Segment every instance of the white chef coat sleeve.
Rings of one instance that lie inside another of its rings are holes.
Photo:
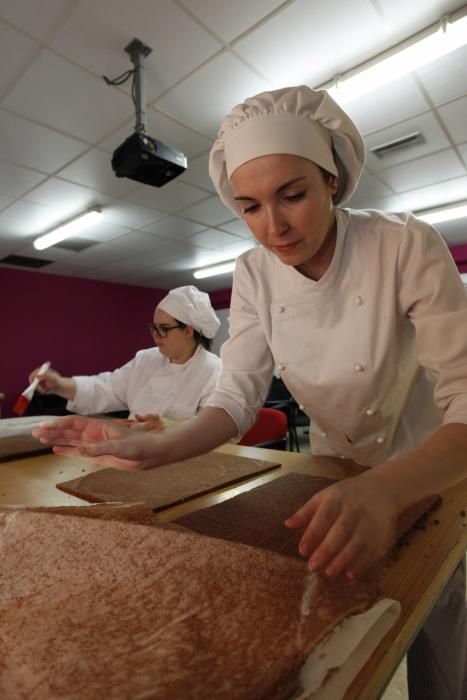
[[[254,422],[257,412],[263,406],[272,378],[274,363],[255,304],[258,295],[255,286],[261,285],[258,271],[249,269],[245,258],[241,256],[237,259],[234,277],[230,310],[230,327],[229,338],[220,349],[223,368],[217,387],[210,396],[208,405],[222,408],[226,411],[238,427],[239,437],[247,432]]]
[[[417,351],[420,364],[428,370],[434,379],[434,400],[444,414],[442,423],[467,422],[467,298],[462,281],[449,250],[440,235],[433,227],[410,216],[401,240],[398,257],[397,282],[401,312],[410,318],[415,328]]]
[[[203,362],[203,387],[199,398],[198,409],[207,405],[209,405],[209,401],[211,394],[215,388],[222,371],[222,362],[218,356],[208,351],[205,351],[205,356]]]
[[[128,408],[127,394],[130,381],[133,373],[138,371],[138,352],[135,357],[123,366],[111,372],[104,372],[91,376],[74,376],[76,384],[76,394],[74,400],[67,402],[67,410],[80,414],[101,413],[120,410]]]

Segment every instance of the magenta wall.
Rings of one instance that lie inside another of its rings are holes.
[[[139,349],[151,346],[151,339],[147,330],[147,323],[151,319],[155,305],[167,292],[162,290],[51,275],[0,267],[0,389],[6,396],[2,406],[2,417],[13,416],[11,409],[18,395],[26,386],[30,370],[49,358],[53,366],[66,375],[75,374],[90,374],[117,367],[131,358]],[[467,245],[451,246],[451,250],[460,272],[467,271]],[[228,308],[230,304],[230,288],[209,294],[215,309]]]
[[[63,374],[90,374],[115,368],[127,361],[140,349],[151,346],[152,342],[147,327],[157,303],[167,292],[162,290],[37,273],[0,267],[0,389],[6,396],[2,406],[2,418],[13,415],[11,409],[18,395],[27,385],[29,372],[47,359]],[[210,294],[215,308],[222,308],[229,297],[229,290]]]
[[[456,263],[460,273],[467,272],[467,244],[461,244],[459,245],[454,245],[450,247],[450,250]]]

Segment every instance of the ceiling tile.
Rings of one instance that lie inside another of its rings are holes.
[[[109,196],[83,186],[61,180],[57,178],[49,178],[48,180],[29,192],[24,198],[27,201],[46,206],[53,209],[65,218],[70,218],[85,211],[87,209],[96,206],[103,206],[112,199]]]
[[[180,212],[182,216],[206,225],[207,226],[216,226],[230,220],[232,215],[231,211],[226,207],[217,196],[215,196],[192,206]]]
[[[41,256],[32,246],[34,238],[93,204],[103,205],[102,223],[84,231],[80,238],[98,243],[80,254],[56,249],[51,256],[68,256],[42,269],[41,274],[62,274],[165,289],[185,283],[216,290],[231,285],[231,274],[196,283],[191,273],[198,267],[232,259],[257,243],[244,223],[220,202],[208,174],[209,151],[224,115],[247,96],[263,90],[301,82],[316,85],[376,55],[465,3],[460,0],[337,0],[260,0],[256,2],[219,0],[98,0],[42,0],[40,14],[32,0],[0,0],[0,59],[4,57],[0,88],[4,87],[0,124],[0,255],[25,250]],[[467,103],[467,46],[345,107],[364,133],[369,156],[365,170],[350,206],[393,210],[420,209],[467,198]],[[115,178],[110,166],[111,153],[134,131],[135,111],[129,92],[130,82],[118,87],[106,87],[101,74],[114,77],[133,66],[124,48],[135,35],[154,49],[145,62],[147,97],[147,134],[186,153],[188,170],[164,188],[151,188],[126,178]],[[377,159],[369,149],[419,129],[427,142]],[[467,241],[465,221],[446,232],[456,243]]]
[[[172,269],[193,271],[195,269],[217,263],[226,259],[221,252],[187,246],[186,249],[180,251],[179,257],[172,260],[169,263],[165,262],[157,267],[157,270],[161,269],[164,271],[168,269]]]
[[[47,128],[36,124],[4,110],[0,110],[0,132],[3,136],[0,140],[0,158],[12,162],[39,170],[50,174],[54,172],[88,148],[86,144]]]
[[[409,3],[405,0],[378,0],[378,4],[390,30],[393,34],[402,38],[402,36],[408,36],[430,25],[440,19],[446,14],[451,12],[459,7],[461,3],[457,0],[413,0]]]
[[[21,239],[7,238],[3,236],[0,239],[0,258],[4,257],[11,254],[16,254],[20,250],[23,245],[24,241],[21,241]]]
[[[34,57],[39,49],[39,45],[34,41],[4,24],[0,23],[0,64],[2,67],[0,74],[0,95],[1,97],[12,81],[18,77]]]
[[[69,262],[76,266],[88,268],[99,267],[131,256],[135,252],[130,248],[125,248],[122,246],[117,246],[107,242],[105,243],[99,243],[81,252],[75,253],[70,256]]]
[[[112,262],[110,262],[95,268],[106,272],[106,273],[114,275],[119,274],[124,275],[133,274],[137,275],[141,278],[144,271],[147,267],[147,255],[142,256],[138,253],[126,257]]]
[[[378,89],[365,96],[345,104],[344,109],[354,121],[364,135],[374,132],[429,110],[429,105],[412,76],[405,76]]]
[[[138,0],[137,8],[127,0],[83,0],[52,41],[51,46],[66,57],[85,67],[96,75],[106,75],[113,79],[132,66],[129,56],[124,50],[132,37],[137,37],[154,50],[145,60],[146,91],[149,102],[194,69],[220,49],[221,45],[183,10],[170,0]]]
[[[146,205],[158,209],[167,213],[173,213],[192,204],[208,197],[206,192],[197,188],[182,182],[178,178],[159,188],[147,185],[140,186],[137,190],[127,196],[128,200]]]
[[[248,227],[245,222],[239,219],[235,219],[226,223],[224,223],[219,227],[224,230],[244,238],[249,238],[253,237],[253,235]]]
[[[158,236],[172,240],[183,240],[205,229],[205,225],[200,224],[178,217],[170,216],[150,224],[141,229],[144,232],[155,234]]]
[[[227,42],[237,37],[254,25],[282,4],[284,0],[256,0],[252,2],[248,0],[238,0],[234,3],[229,0],[182,0],[182,3],[215,33]]]
[[[152,250],[167,244],[167,240],[156,236],[138,231],[131,231],[111,240],[114,245],[122,245],[125,247],[134,249],[136,251],[143,251]]]
[[[58,275],[62,275],[68,277],[76,276],[80,276],[84,268],[74,265],[69,262],[70,258],[65,259],[67,260],[62,260],[52,263],[44,268],[40,268],[39,272],[50,274]]]
[[[8,196],[0,195],[0,211],[2,211],[8,206],[15,200],[15,196]]]
[[[97,149],[92,149],[63,169],[58,173],[59,177],[114,196],[121,196],[127,194],[139,187],[139,182],[125,178],[118,178],[114,173],[111,166],[111,159],[108,153]]]
[[[438,108],[438,111],[452,138],[455,143],[461,143],[467,140],[467,96]]]
[[[239,243],[239,239],[234,235],[214,229],[208,229],[195,235],[188,239],[188,243],[204,248],[215,250],[227,245],[232,244]]]
[[[129,118],[132,111],[131,99],[117,89],[106,86],[103,80],[93,76],[51,52],[44,50],[7,95],[4,104],[8,108],[45,125],[92,143],[101,138]]]
[[[112,223],[132,229],[147,226],[148,224],[164,218],[166,214],[140,205],[134,204],[124,200],[116,200],[106,207],[104,213],[106,219]]]
[[[366,148],[366,166],[369,171],[377,172],[381,170],[449,147],[450,143],[435,117],[432,113],[428,112],[372,134],[365,138]],[[404,137],[416,132],[420,132],[424,138],[426,142],[395,151],[381,158],[377,157],[371,153],[371,149]]]
[[[458,149],[463,159],[466,166],[467,166],[467,143],[465,143],[458,146]]]
[[[401,192],[426,186],[443,180],[447,180],[466,175],[466,169],[453,149],[446,150],[408,162],[379,172],[378,176],[382,180],[396,192]]]
[[[392,195],[393,191],[376,177],[372,175],[368,175],[361,178],[356,191],[349,201],[345,204],[351,208],[375,208],[378,201],[385,197]]]
[[[434,104],[439,104],[458,97],[467,92],[467,72],[464,67],[467,63],[467,45],[429,64],[417,71],[419,77]]]
[[[40,5],[40,12],[38,12],[37,5],[29,0],[2,0],[0,7],[0,17],[15,25],[19,28],[40,39],[44,39],[49,32],[61,17],[63,13],[69,6],[69,0],[41,0]]]
[[[77,236],[78,239],[81,238],[88,240],[99,242],[108,242],[119,238],[129,232],[128,227],[117,226],[106,219],[106,210],[104,207],[103,215],[96,224],[93,225],[83,231],[82,236]]]
[[[24,194],[46,178],[44,174],[23,167],[0,161],[0,190],[3,196],[17,198]]]
[[[215,188],[209,176],[208,168],[209,162],[209,153],[205,153],[205,154],[194,159],[188,160],[188,168],[180,177],[180,181],[184,181],[205,189],[210,192],[214,192]]]
[[[57,261],[68,259],[74,254],[70,251],[56,246],[52,246],[44,250],[36,250],[30,242],[27,246],[25,246],[18,250],[18,254],[33,258],[45,259]]]
[[[207,136],[215,137],[222,120],[235,104],[241,101],[249,95],[257,93],[268,88],[268,84],[242,62],[230,54],[223,52],[177,86],[158,101],[157,105],[164,111]],[[216,100],[212,99],[213,94],[217,95]]]
[[[220,254],[224,260],[234,259],[248,250],[257,247],[256,241],[252,239],[248,240],[244,239],[235,243],[223,246],[218,248],[216,252]]]
[[[439,206],[453,202],[464,200],[467,192],[467,176],[464,176],[404,193],[400,193],[391,197],[382,200],[383,204],[382,209],[390,211],[417,211]]]
[[[272,87],[276,88],[304,82],[316,86],[381,51],[383,46],[391,44],[381,20],[369,0],[356,0],[344,3],[340,0],[327,0],[326,4],[320,0],[298,0],[285,5],[284,9],[236,44],[235,49],[247,62],[261,72],[270,82]],[[243,91],[243,97],[258,91]]]
[[[0,229],[2,236],[17,236],[19,239],[27,237],[40,235],[55,226],[61,222],[61,214],[52,208],[26,201],[17,201],[0,214]]]
[[[184,258],[194,256],[202,250],[191,245],[184,241],[176,241],[163,246],[152,253],[152,259],[151,263],[155,266],[165,266],[166,263],[180,258]]]

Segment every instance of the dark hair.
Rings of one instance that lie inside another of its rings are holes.
[[[210,351],[212,344],[212,340],[205,337],[202,333],[197,330],[193,328],[193,336],[197,347],[200,343],[206,350]],[[181,327],[186,328],[189,324],[182,322],[177,319],[174,319]]]
[[[210,351],[212,346],[212,339],[207,338],[194,328],[194,336],[195,340],[197,343],[197,345],[201,344],[206,350]]]

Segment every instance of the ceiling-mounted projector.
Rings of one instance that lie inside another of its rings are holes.
[[[163,186],[185,171],[187,167],[187,160],[183,153],[146,134],[145,127],[145,114],[144,83],[142,74],[143,68],[143,58],[153,50],[137,39],[135,39],[124,49],[130,56],[135,67],[113,81],[104,78],[110,84],[121,84],[133,74],[133,85],[132,94],[136,112],[136,120],[135,131],[113,153],[111,162],[114,173],[118,177],[124,177],[157,187]]]
[[[146,184],[161,187],[185,171],[187,166],[187,160],[184,154],[144,134],[135,132],[122,143],[114,152],[112,158],[112,167],[117,177],[125,177],[139,181]]]

